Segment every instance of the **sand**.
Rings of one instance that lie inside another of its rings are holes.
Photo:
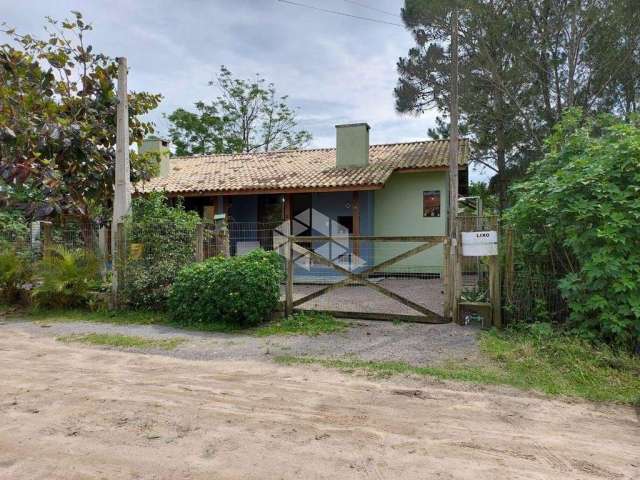
[[[637,411],[630,407],[564,401],[498,387],[482,387],[398,376],[386,381],[347,374],[319,367],[285,367],[266,361],[193,360],[68,345],[18,329],[2,328],[0,342],[0,479],[361,479],[640,479],[640,424]]]

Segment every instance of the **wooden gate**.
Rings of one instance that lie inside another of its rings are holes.
[[[363,286],[396,301],[415,312],[415,314],[384,313],[359,310],[322,310],[336,317],[381,320],[399,320],[429,323],[446,323],[445,318],[428,305],[418,302],[419,298],[410,298],[406,295],[391,290],[375,282],[371,281],[370,277],[384,275],[384,270],[438,245],[444,244],[445,236],[369,236],[347,237],[305,236],[289,236],[286,244],[287,276],[285,298],[287,314],[306,310],[300,306],[310,301],[344,286]],[[307,247],[314,242],[331,242],[344,244],[345,238],[352,244],[351,250],[358,252],[363,242],[380,242],[417,243],[418,245],[404,252],[370,266],[366,266],[355,272]],[[331,283],[313,292],[294,298],[295,268],[296,257],[307,256],[315,262],[322,264],[345,276],[342,280]]]

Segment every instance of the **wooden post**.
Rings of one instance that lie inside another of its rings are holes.
[[[202,262],[204,259],[204,224],[201,223],[196,226],[195,237],[195,262]]]
[[[294,251],[294,241],[290,235],[288,239],[286,262],[287,260],[286,287],[286,304],[285,315],[289,316],[293,314],[293,297],[294,263],[293,257]]]
[[[226,218],[223,222],[221,232],[222,252],[224,257],[229,258],[230,256],[230,235],[227,220],[226,222]]]
[[[353,244],[353,253],[358,256],[360,255],[360,243],[357,238],[361,235],[360,212],[360,198],[359,191],[352,191],[352,217],[353,229],[352,234],[355,238]]]
[[[292,195],[288,193],[284,194],[283,211],[283,220],[287,222],[290,222],[292,218]]]
[[[450,239],[446,237],[443,243],[443,271],[442,275],[444,295],[443,310],[443,317],[451,320],[452,317],[451,304],[452,295],[450,289],[450,281],[449,279],[450,275],[449,271],[450,259],[449,260],[450,252]]]
[[[505,240],[504,266],[506,295],[507,302],[511,302],[513,297],[514,279],[513,247],[513,230],[509,227],[505,232],[506,237]]]
[[[457,271],[458,252],[460,247],[456,232],[457,222],[458,180],[458,106],[458,9],[454,7],[452,13],[451,36],[450,53],[451,51],[450,80],[450,111],[448,179],[449,198],[448,205],[448,234],[450,239],[449,272],[449,288],[451,296],[452,320],[457,323],[458,319],[457,293],[459,289]]]
[[[52,223],[47,221],[40,222],[41,242],[41,251],[43,258],[47,254],[48,250],[52,248]]]
[[[493,318],[492,320],[493,326],[499,328],[502,326],[501,307],[501,296],[500,275],[498,257],[492,255],[489,259],[489,292],[490,302],[492,306],[492,314]]]
[[[457,232],[455,250],[455,255],[453,255],[454,263],[453,271],[451,276],[454,278],[453,285],[453,298],[452,302],[453,310],[453,319],[454,323],[463,324],[459,316],[459,302],[462,292],[462,270],[461,266],[462,262],[462,256],[461,233],[457,227]]]
[[[98,249],[100,257],[100,271],[102,279],[106,279],[108,268],[108,249],[109,251],[108,242],[109,241],[108,234],[108,228],[105,226],[100,226],[98,233]]]

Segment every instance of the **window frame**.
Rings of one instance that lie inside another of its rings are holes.
[[[442,201],[441,190],[424,190],[422,193],[422,202],[423,218],[440,218],[442,211]],[[437,197],[438,202],[437,205],[429,206],[425,204],[428,195],[431,196]],[[437,215],[427,215],[428,209],[434,209],[437,208]]]

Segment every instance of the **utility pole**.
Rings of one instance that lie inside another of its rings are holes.
[[[129,213],[131,201],[129,143],[128,107],[127,86],[127,60],[123,57],[118,58],[117,113],[115,180],[111,237],[113,282],[112,287],[114,299],[118,299],[118,285],[122,278],[121,265],[118,265],[120,259],[124,258],[124,248],[122,224],[125,216]]]
[[[458,64],[458,8],[454,5],[451,16],[451,39],[450,52],[451,60],[450,83],[450,121],[449,144],[449,194],[448,217],[448,231],[450,250],[449,254],[448,283],[449,304],[451,308],[450,315],[455,322],[457,316],[457,291],[458,287],[457,264],[457,251],[460,247],[457,243],[457,227],[458,181]]]

